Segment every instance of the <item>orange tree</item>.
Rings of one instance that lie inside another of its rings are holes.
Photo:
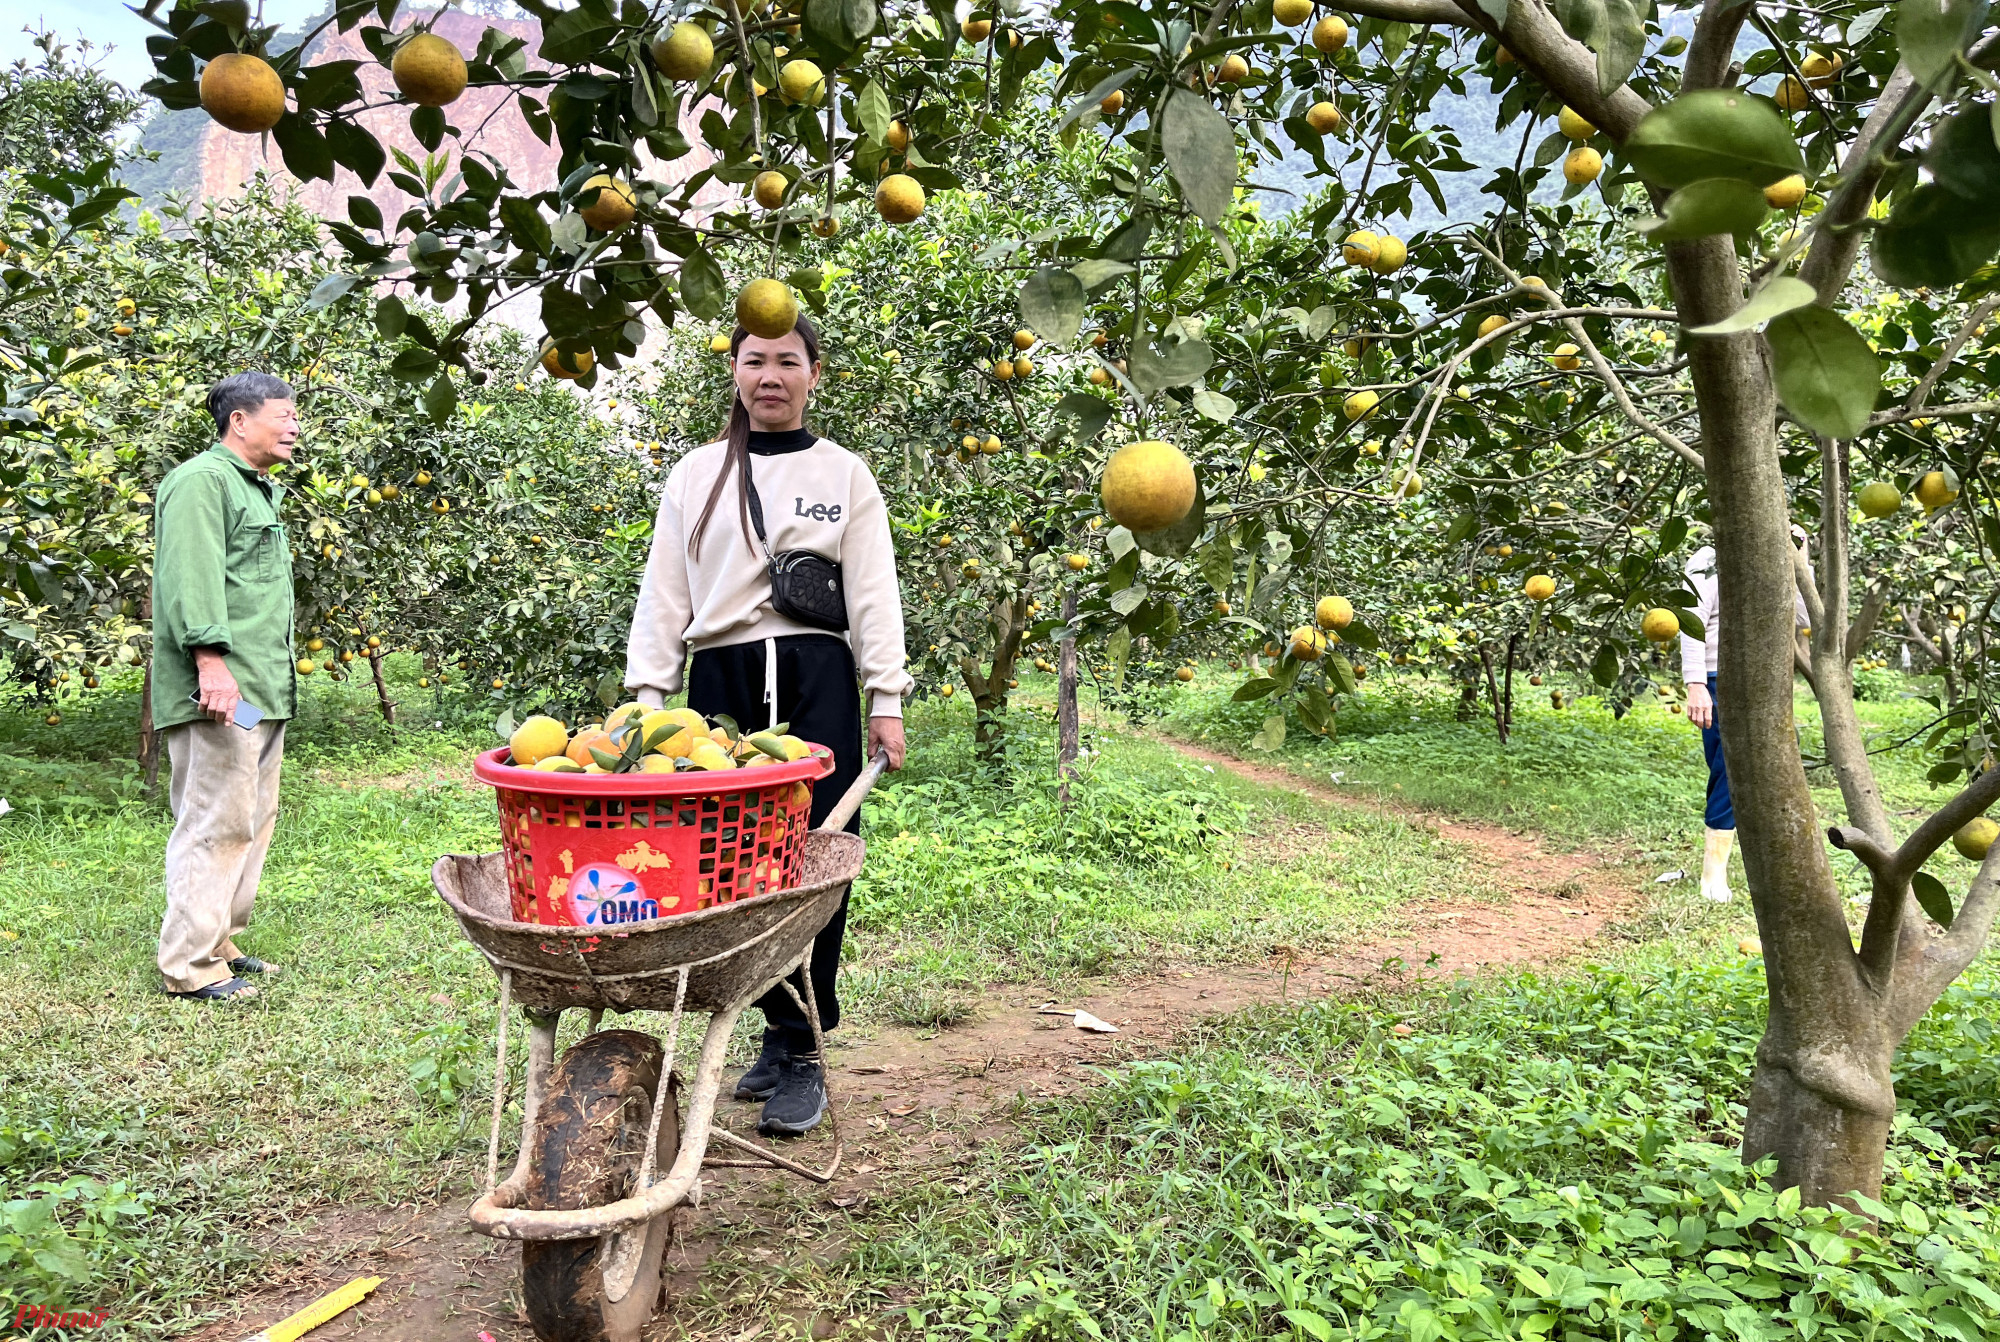
[[[372,670],[387,714],[393,711],[378,656],[391,647],[417,652],[450,683],[472,682],[499,702],[521,694],[569,704],[588,702],[622,654],[625,615],[602,597],[633,564],[632,528],[643,525],[644,456],[615,441],[582,400],[558,383],[526,374],[535,352],[512,332],[481,340],[465,378],[468,394],[438,418],[417,406],[354,302],[310,305],[318,222],[258,186],[242,202],[131,220],[108,211],[86,218],[92,199],[120,199],[115,185],[68,202],[28,190],[10,201],[4,269],[12,301],[1,355],[12,363],[15,412],[7,423],[0,522],[12,538],[0,591],[11,678],[44,696],[96,687],[107,672],[149,660],[150,494],[166,471],[213,440],[204,395],[220,369],[259,366],[293,382],[307,430],[287,483],[302,664],[334,677]]]
[[[393,225],[364,208],[333,227],[347,257],[320,296],[370,291],[394,328],[393,293],[464,299],[463,318],[411,330],[394,366],[448,411],[481,315],[497,303],[538,300],[557,371],[589,380],[636,351],[642,312],[716,320],[738,279],[784,277],[811,299],[826,277],[802,262],[810,226],[873,196],[882,219],[904,226],[1020,108],[1032,75],[1050,78],[1060,141],[1101,150],[1084,192],[1097,210],[1089,229],[1021,238],[1018,313],[1036,338],[1086,361],[1084,333],[1102,329],[1127,367],[1110,370],[1120,437],[1173,436],[1191,451],[1205,491],[1184,531],[1115,540],[1092,593],[1115,616],[1106,647],[1130,646],[1134,618],[1193,571],[1259,599],[1247,565],[1317,574],[1334,530],[1504,560],[1561,567],[1562,617],[1589,621],[1613,681],[1645,660],[1631,617],[1651,606],[1653,632],[1690,629],[1677,554],[1694,524],[1708,526],[1721,571],[1723,730],[1770,985],[1770,1019],[1751,1089],[1743,1150],[1815,1202],[1878,1189],[1894,1105],[1890,1062],[1909,1027],[1982,946],[2000,898],[2000,857],[1989,856],[1961,900],[1921,868],[1942,843],[2000,796],[2000,770],[1988,768],[1899,841],[1879,798],[1853,709],[1851,664],[1883,606],[1856,596],[1853,487],[1858,472],[1890,474],[1944,521],[1924,534],[1980,553],[1992,541],[1979,418],[1994,410],[1985,347],[2000,165],[1984,91],[1999,52],[1981,0],[1904,0],[1895,10],[1709,3],[1685,38],[1619,0],[1577,0],[1552,8],[1478,0],[1355,0],[1342,18],[1296,0],[1191,6],[1079,0],[965,19],[936,4],[807,0],[800,12],[585,4],[530,7],[545,20],[533,71],[514,42],[489,35],[463,70],[474,83],[504,88],[564,154],[561,181],[533,191],[476,155],[403,184],[421,202]],[[385,154],[356,120],[354,67],[310,61],[310,41],[260,67],[242,9],[176,0],[153,47],[162,99],[192,106],[214,74],[212,112],[246,131],[268,126],[298,175],[381,172]],[[1832,841],[1867,864],[1876,887],[1857,950],[1814,816],[1792,718],[1793,670],[1810,670],[1849,819]],[[1274,246],[1240,245],[1241,187],[1278,156],[1280,126],[1326,184]],[[1522,137],[1512,162],[1478,165],[1433,108],[1470,78],[1493,83],[1501,127]],[[1421,192],[1443,207],[1441,177],[1477,172],[1490,198],[1469,222],[1403,240],[1386,227]],[[441,147],[459,80],[431,46],[403,83],[415,134]],[[1980,695],[1944,725],[1941,783],[1984,761],[1988,719]],[[1867,334],[1842,315],[1865,243],[1874,281],[1904,295],[1896,319]],[[355,0],[325,22],[354,27],[391,69],[422,35],[391,33]],[[772,331],[789,322],[792,294],[768,283],[752,289],[743,315]],[[749,186],[766,172],[766,206],[699,206],[710,185]],[[714,160],[676,184],[646,174],[690,149],[696,135]],[[1288,508],[1220,477],[1239,448],[1245,479],[1290,482]],[[1247,694],[1295,694],[1304,669],[1284,656]],[[1809,578],[1787,535],[1795,519],[1813,534],[1818,576]],[[1975,426],[1947,440],[1903,434],[1918,419]],[[1811,609],[1811,645],[1792,641],[1794,591]],[[1593,478],[1574,498],[1525,499]],[[1739,57],[1747,25],[1767,44]],[[1370,467],[1341,483],[1349,452]]]

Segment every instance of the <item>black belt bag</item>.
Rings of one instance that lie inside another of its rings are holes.
[[[814,551],[795,549],[772,554],[768,545],[760,498],[754,484],[745,474],[748,507],[759,544],[766,554],[773,595],[773,608],[779,615],[798,623],[833,632],[846,632],[849,626],[840,564]]]

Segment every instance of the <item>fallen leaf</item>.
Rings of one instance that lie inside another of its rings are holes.
[[[901,1065],[884,1064],[876,1065],[856,1065],[848,1069],[851,1074],[860,1075],[874,1075],[903,1070]]]
[[[914,1102],[899,1106],[888,1108],[887,1112],[893,1116],[906,1116],[916,1111],[918,1105]]]
[[[1074,1014],[1073,1020],[1076,1028],[1097,1033],[1118,1033],[1118,1027],[1086,1011],[1079,1009]]]
[[[832,1205],[838,1208],[845,1209],[853,1208],[863,1201],[862,1195],[857,1194],[836,1196],[831,1199]]]

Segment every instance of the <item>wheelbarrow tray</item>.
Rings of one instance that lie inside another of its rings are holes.
[[[716,1013],[737,1004],[788,970],[837,910],[844,891],[861,870],[866,845],[857,835],[816,829],[808,835],[799,886],[669,917],[600,930],[513,922],[503,854],[442,855],[433,867],[433,884],[467,936],[499,973],[511,970],[514,1003],[535,1013],[569,1008],[674,1011],[680,967],[689,968],[682,1009]]]

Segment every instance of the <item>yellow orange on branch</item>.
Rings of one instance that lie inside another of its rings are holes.
[[[1100,486],[1100,496],[1106,512],[1115,522],[1135,532],[1154,531],[1180,523],[1192,508],[1198,491],[1192,463],[1178,448],[1156,439],[1129,444],[1115,452],[1107,462]]]

